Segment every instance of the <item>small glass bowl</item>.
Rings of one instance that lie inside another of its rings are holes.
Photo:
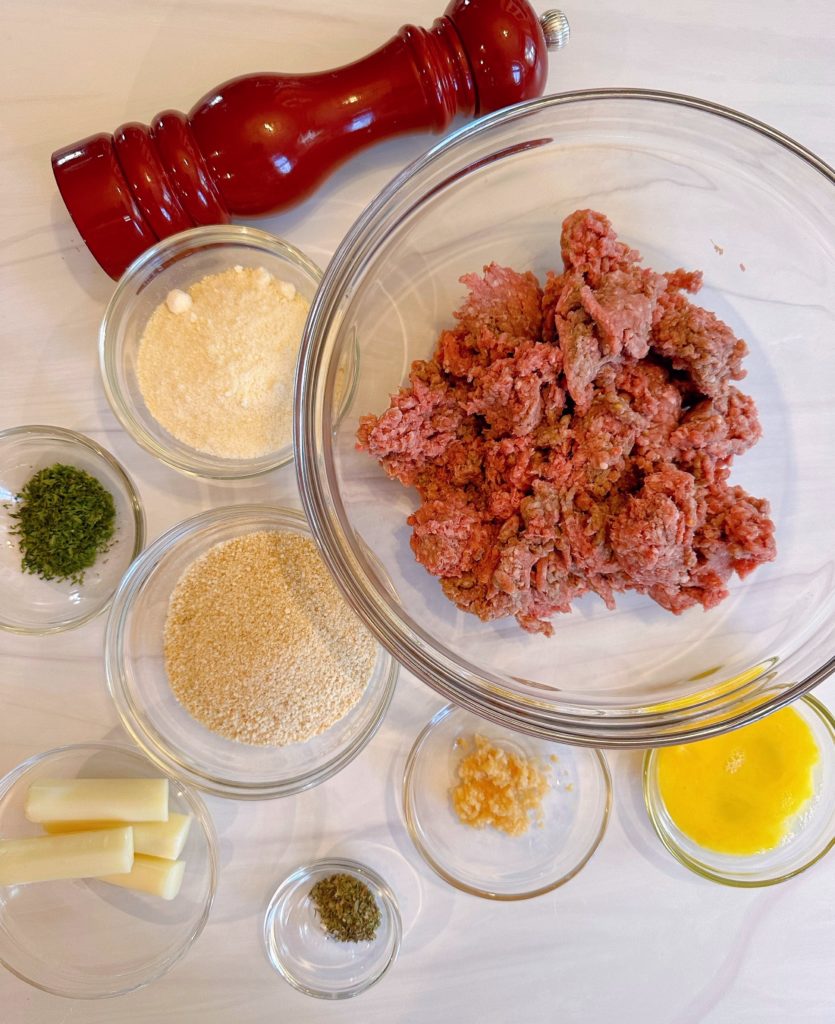
[[[599,845],[606,830],[611,803],[611,779],[606,759],[601,751],[550,742],[511,731],[449,704],[437,713],[418,736],[406,762],[402,803],[408,831],[419,853],[440,877],[460,890],[489,899],[508,901],[537,897],[566,883],[584,867]],[[457,765],[467,751],[462,741],[478,734],[494,745],[528,759],[535,758],[550,771],[551,786],[543,801],[541,826],[534,822],[523,836],[511,837],[492,828],[477,829],[461,822],[450,801],[450,791],[457,781]]]
[[[777,884],[797,875],[825,856],[835,844],[835,719],[829,710],[814,697],[807,696],[791,705],[809,726],[818,745],[820,757],[814,771],[814,795],[793,822],[785,840],[774,849],[748,856],[730,855],[715,852],[696,843],[677,827],[665,807],[658,783],[658,749],[647,750],[643,764],[643,793],[650,821],[666,849],[686,867],[705,878],[725,885],[748,888]]]
[[[275,451],[250,459],[223,458],[199,451],[177,439],[158,423],[147,408],[137,381],[136,366],[140,342],[148,319],[172,289],[186,290],[207,275],[219,273],[236,265],[266,269],[280,279],[291,283],[308,302],[312,301],[323,272],[304,253],[277,237],[255,228],[227,225],[195,228],[164,239],[137,258],[123,274],[108,305],[99,332],[100,365],[105,392],[115,415],[134,440],[156,457],[186,475],[222,479],[235,479],[256,476],[288,463],[293,457],[292,441]]]
[[[65,997],[91,999],[117,996],[141,987],[164,975],[190,948],[207,922],[217,884],[217,843],[212,821],[202,800],[183,783],[169,776],[169,809],[194,816],[181,858],[187,862],[182,887],[176,898],[168,902],[147,894],[120,889],[94,879],[67,880],[0,887],[0,962],[20,979],[42,990]],[[21,838],[43,834],[40,826],[27,821],[22,810],[29,785],[39,778],[160,777],[162,773],[136,750],[114,744],[92,743],[61,747],[28,759],[0,780],[0,839]]]
[[[308,995],[329,1000],[346,999],[360,994],[378,981],[396,960],[401,942],[402,924],[395,896],[385,881],[373,870],[353,860],[331,859],[300,867],[282,882],[269,903],[264,922],[264,943],[270,964],[296,989]],[[381,914],[381,922],[374,940],[356,943],[336,941],[328,935],[320,922],[309,893],[315,882],[337,873],[350,875],[364,883],[373,893]]]
[[[54,426],[28,425],[0,431],[0,628],[20,634],[45,635],[82,625],[107,608],[125,570],[142,548],[145,536],[145,521],[138,494],[130,478],[112,455],[89,438],[79,433]],[[11,517],[17,503],[16,496],[35,473],[57,463],[72,465],[93,475],[112,495],[116,510],[115,530],[111,545],[85,573],[82,584],[45,580],[21,570],[21,555],[17,537],[11,533],[17,522]]]
[[[379,727],[393,695],[398,667],[388,653],[378,646],[377,660],[363,695],[356,706],[324,732],[307,741],[279,747],[255,746],[230,740],[206,728],[187,712],[171,691],[164,665],[163,633],[170,595],[185,569],[215,544],[253,532],[264,530],[290,531],[307,537],[311,536],[302,513],[272,506],[242,505],[207,511],[178,524],[155,541],[129,569],[114,599],[105,634],[105,664],[109,689],[125,729],[152,761],[197,787],[217,795],[239,799],[264,799],[289,795],[311,788],[340,771],[364,748]]]

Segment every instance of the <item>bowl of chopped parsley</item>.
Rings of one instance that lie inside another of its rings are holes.
[[[142,548],[145,534],[144,515],[135,486],[116,459],[89,437],[55,426],[29,425],[0,431],[0,628],[19,633],[41,635],[79,626],[107,608],[124,572]]]

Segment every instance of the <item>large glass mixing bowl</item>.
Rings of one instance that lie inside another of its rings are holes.
[[[311,308],[297,370],[296,461],[306,512],[324,556],[349,602],[397,659],[445,697],[501,724],[540,736],[599,746],[652,746],[702,737],[746,723],[807,692],[835,667],[835,171],[781,133],[730,110],[692,98],[651,92],[603,90],[557,95],[517,106],[460,129],[404,171],[369,205],[336,252]],[[555,617],[553,638],[523,634],[513,619],[485,623],[456,609],[411,553],[406,518],[418,505],[416,493],[391,480],[354,442],[359,416],[383,411],[415,358],[426,358],[465,294],[458,277],[493,260],[520,270],[560,269],[559,235],[562,218],[583,206],[601,210],[654,269],[703,268],[706,282],[698,301],[730,324],[751,346],[743,389],[756,399],[765,433],[758,445],[735,461],[731,481],[770,501],[777,532],[778,560],[730,583],[730,596],[711,612],[695,608],[675,617],[639,594],[621,594],[612,612],[594,595],[578,600],[572,613]],[[357,345],[359,376],[345,415],[335,415],[334,387],[340,358]]]

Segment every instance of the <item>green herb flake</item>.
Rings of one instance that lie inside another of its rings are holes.
[[[351,942],[370,941],[374,939],[381,921],[380,909],[372,892],[364,882],[347,873],[339,873],[327,877],[315,883],[309,893],[323,926],[329,935],[341,942]]]
[[[83,582],[84,573],[110,545],[115,528],[115,507],[112,495],[95,477],[76,467],[57,463],[37,472],[27,483],[16,497],[19,506],[10,516],[17,521],[11,533],[18,536],[23,571],[37,575],[46,580],[70,581],[77,586]]]

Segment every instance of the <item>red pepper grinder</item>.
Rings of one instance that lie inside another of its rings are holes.
[[[149,126],[129,122],[111,134],[97,134],[54,152],[52,167],[63,200],[93,256],[111,277],[117,278],[136,257],[160,239],[194,226],[228,222],[232,215],[253,216],[275,212],[309,195],[328,172],[356,151],[384,137],[425,129],[441,133],[457,115],[477,116],[542,94],[547,77],[547,49],[558,49],[568,41],[568,24],[562,12],[551,11],[538,18],[526,0],[453,0],[429,30],[405,25],[390,41],[361,60],[334,70],[309,75],[255,74],[230,80],[202,98],[187,116],[173,109],[159,114]]]

